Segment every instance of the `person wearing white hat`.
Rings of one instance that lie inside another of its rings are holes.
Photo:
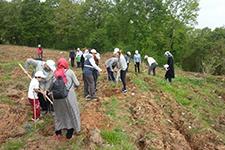
[[[126,83],[126,77],[127,63],[125,58],[122,53],[119,49],[120,48],[115,48],[113,53],[118,59],[118,68],[120,71],[120,77],[123,85],[122,92],[122,93],[126,93],[127,92]]]
[[[37,53],[39,61],[40,60],[44,59],[43,58],[43,50],[40,44],[38,44]]]
[[[131,57],[131,53],[132,52],[128,51],[125,56],[125,57],[127,64],[127,73],[128,71],[129,65]]]
[[[175,78],[174,63],[173,55],[168,51],[167,50],[164,54],[165,57],[167,57],[167,64],[163,66],[167,67],[166,68],[166,70],[165,79],[167,80],[171,83],[172,82],[172,78]]]
[[[100,54],[94,49],[93,48],[90,52],[93,56],[94,59],[97,66],[99,66],[100,56]],[[93,72],[94,81],[95,85],[95,89],[97,92],[97,81],[99,74],[98,70],[94,69]]]
[[[46,76],[44,75],[42,71],[37,71],[34,75],[34,79],[33,77],[29,85],[28,95],[28,99],[29,101],[32,106],[33,114],[32,120],[34,121],[40,117],[40,104],[38,96],[36,90],[37,90],[41,87],[40,86],[39,82],[43,80]]]
[[[92,100],[97,99],[96,95],[95,82],[93,74],[94,70],[98,70],[96,71],[100,72],[103,70],[95,63],[94,56],[91,52],[85,56],[84,67],[83,72],[84,88],[84,95],[87,100]],[[92,50],[93,53],[96,51]]]
[[[148,64],[148,74],[150,75],[152,73],[154,77],[156,74],[156,72],[155,71],[158,64],[154,58],[152,57],[148,57],[150,56],[145,55],[144,59],[146,59]]]
[[[139,50],[136,50],[134,56],[135,72],[136,74],[137,72],[140,73],[140,68],[141,60],[141,56],[138,51]]]
[[[30,65],[34,67],[35,69],[34,73],[35,72],[42,71],[43,73],[46,77],[45,79],[40,81],[40,88],[44,91],[48,91],[53,81],[54,71],[56,70],[55,63],[53,60],[42,61],[33,59],[32,58],[28,58],[25,63],[25,68],[28,72],[28,69]],[[43,94],[39,92],[38,95],[41,107],[44,114],[48,112],[49,111],[53,111],[53,109],[49,102],[50,101],[46,101]]]
[[[81,48],[77,48],[76,56],[77,68],[80,68],[81,66],[81,57],[83,54],[83,52],[79,49]]]

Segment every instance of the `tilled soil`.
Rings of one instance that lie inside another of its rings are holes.
[[[121,87],[117,85],[113,87],[107,83],[106,72],[104,68],[104,63],[112,54],[103,54],[100,67],[103,69],[98,82],[98,90],[97,92],[98,100],[87,102],[83,97],[83,93],[82,76],[81,72],[74,69],[76,75],[81,83],[81,87],[76,90],[80,104],[82,131],[80,133],[88,137],[90,132],[95,129],[111,129],[116,126],[116,122],[111,120],[106,114],[103,104],[106,101],[112,96],[116,97],[120,103],[120,108],[126,110],[128,116],[132,123],[124,125],[124,130],[131,136],[135,143],[137,149],[146,149],[185,150],[189,150],[193,149],[200,150],[212,150],[216,149],[221,150],[225,149],[223,143],[213,131],[207,129],[205,132],[193,133],[192,128],[201,128],[200,122],[182,107],[173,100],[170,96],[159,90],[157,90],[146,92],[138,92],[137,88],[131,81],[130,71],[128,74],[128,86],[129,92],[125,94],[121,94]],[[11,78],[10,82],[0,81],[0,93],[3,94],[10,99],[10,103],[5,103],[1,101],[0,106],[0,144],[5,142],[8,138],[14,138],[22,136],[26,133],[24,126],[29,120],[29,113],[31,109],[26,98],[29,80],[19,67],[16,65],[10,72],[6,72],[0,67],[0,76],[3,76],[9,73]],[[30,57],[35,57],[36,49],[27,47],[18,46],[0,45],[0,60],[1,64],[23,62]],[[42,139],[37,138],[29,139],[26,145],[26,149],[46,149],[46,147],[54,149],[57,145],[52,137],[54,134],[54,127],[52,123],[46,128],[40,131],[39,135]],[[68,57],[68,53],[44,49],[44,59],[51,59],[56,60],[61,57]],[[224,116],[218,117],[218,128],[224,128]],[[150,79],[146,78],[143,80],[147,83],[151,83]],[[160,97],[160,101],[156,101],[156,95]],[[45,145],[51,145],[50,147]]]

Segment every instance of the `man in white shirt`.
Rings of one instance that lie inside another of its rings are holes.
[[[152,73],[154,77],[156,74],[156,72],[155,71],[158,64],[157,63],[155,59],[151,57],[148,57],[146,54],[144,58],[147,60],[148,66],[148,74],[150,75]]]

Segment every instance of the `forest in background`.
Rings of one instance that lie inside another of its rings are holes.
[[[39,0],[11,0],[13,1],[0,0],[0,44],[7,44],[24,45],[36,47],[39,43],[45,48],[52,48],[64,50],[80,47],[89,47],[97,49],[101,53],[114,50],[113,48],[118,47],[124,51],[129,51],[133,52],[137,49],[143,55],[147,54],[154,57],[161,65],[165,63],[164,52],[168,50],[172,52],[175,58],[176,65],[187,71],[191,71],[202,72],[217,75],[221,75],[225,73],[225,28],[221,27],[213,30],[209,28],[199,29],[194,29],[199,8],[199,0],[138,0],[87,0],[83,1],[79,0],[46,0],[44,3]]]

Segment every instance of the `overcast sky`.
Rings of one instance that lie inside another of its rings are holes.
[[[198,25],[195,27],[200,28],[209,27],[213,29],[216,27],[220,27],[225,26],[225,0],[200,0],[200,6],[199,15],[197,21],[198,21]]]

